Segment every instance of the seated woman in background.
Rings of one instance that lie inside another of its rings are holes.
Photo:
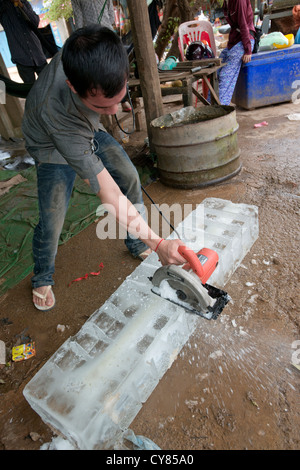
[[[248,63],[251,59],[252,52],[254,45],[255,29],[253,21],[253,11],[251,5],[250,0],[224,0],[223,9],[225,17],[231,28],[227,47],[221,52],[220,56],[225,64],[220,70],[218,75],[219,85],[219,98],[222,105],[229,105],[231,101],[242,63]]]
[[[295,37],[295,41],[294,41],[296,44],[300,44],[300,5],[295,5],[293,8],[293,16],[295,25],[298,31]]]

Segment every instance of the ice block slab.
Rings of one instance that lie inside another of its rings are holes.
[[[129,426],[166,371],[171,365],[199,322],[207,321],[164,299],[151,292],[152,284],[150,279],[160,264],[156,254],[152,253],[123,283],[105,303],[92,315],[75,336],[69,338],[37,373],[24,389],[24,397],[45,422],[61,433],[74,445],[83,450],[112,448]],[[223,287],[258,237],[258,211],[256,207],[243,204],[234,204],[223,199],[207,198],[176,228],[183,240],[197,252],[204,246],[214,249],[219,255],[219,265],[209,280],[212,285]],[[170,238],[177,236],[173,233]]]

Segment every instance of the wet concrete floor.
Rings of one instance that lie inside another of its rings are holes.
[[[297,111],[297,104],[287,103],[249,111],[237,109],[239,145],[241,150],[242,170],[237,176],[221,184],[203,189],[183,190],[164,186],[159,180],[147,186],[147,190],[157,204],[198,204],[207,197],[215,197],[259,206],[260,235],[258,240],[225,287],[233,300],[215,323],[199,318],[199,326],[145,404],[130,427],[135,433],[148,437],[162,449],[176,450],[233,449],[300,449],[299,427],[300,423],[299,401],[300,371],[291,363],[300,361],[299,241],[300,189],[299,159],[300,155],[299,121],[290,121],[287,116]],[[0,318],[10,318],[11,324],[0,324],[0,338],[11,348],[18,335],[24,331],[36,341],[38,355],[29,361],[13,364],[0,370],[0,449],[39,449],[42,444],[50,442],[54,435],[27,403],[22,394],[23,387],[68,337],[76,333],[87,319],[114,291],[140,263],[127,253],[122,240],[99,240],[96,235],[96,225],[93,224],[58,250],[55,279],[56,308],[49,314],[38,313],[31,304],[30,276],[0,298]],[[134,159],[143,146],[146,135],[144,131],[129,137],[128,152]],[[96,269],[101,261],[105,265],[101,276],[67,286],[70,281]],[[268,121],[267,127],[254,128],[254,123]],[[58,323],[66,326],[64,333],[56,331]],[[166,113],[173,105],[166,104]],[[150,207],[149,201],[145,200],[146,207]]]

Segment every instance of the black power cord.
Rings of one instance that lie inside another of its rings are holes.
[[[172,224],[170,222],[164,215],[158,207],[154,201],[142,185],[141,188],[145,194],[149,199],[152,203],[161,216],[169,225],[171,229],[175,232],[179,239],[181,239],[180,235],[179,234]]]
[[[118,126],[121,131],[128,135],[132,134],[135,130],[135,116],[129,88],[128,83],[127,86],[127,94],[130,105],[132,110],[133,122],[133,126],[132,131],[128,132],[125,131],[121,126],[118,120],[117,115],[114,115]],[[169,225],[171,229],[175,232],[179,239],[181,239],[180,235],[179,234],[174,227],[170,222],[164,215],[158,207],[154,201],[142,185],[141,187],[142,190],[154,206],[161,216]]]
[[[120,130],[127,135],[131,135],[135,130],[135,115],[132,102],[129,87],[127,83],[127,94],[129,102],[131,107],[132,117],[133,122],[132,125],[132,130],[129,132],[125,131],[121,126],[119,122],[116,113],[114,116],[117,124]]]

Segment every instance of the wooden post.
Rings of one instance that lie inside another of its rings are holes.
[[[127,0],[127,4],[129,9],[134,48],[139,73],[140,85],[144,103],[145,114],[150,147],[150,150],[154,151],[152,144],[152,136],[150,122],[163,114],[163,104],[156,60],[151,31],[147,4],[146,0]]]

